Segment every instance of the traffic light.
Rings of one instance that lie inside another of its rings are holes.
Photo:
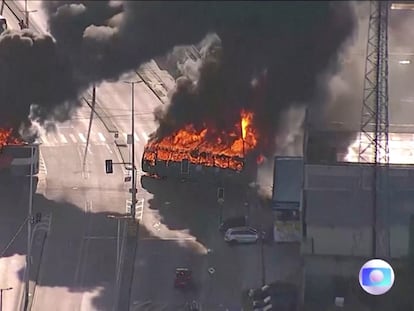
[[[105,170],[107,174],[109,174],[113,173],[113,161],[111,160],[105,160]]]
[[[40,213],[36,213],[35,220],[36,223],[42,222],[41,221],[42,214]]]

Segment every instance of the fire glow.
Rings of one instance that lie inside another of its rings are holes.
[[[390,164],[414,164],[414,133],[389,133],[389,160]],[[345,162],[358,162],[359,158],[358,154],[359,152],[360,140],[358,137],[348,149],[348,152],[345,156]],[[368,158],[367,162],[374,163],[374,150],[369,149],[366,156]],[[367,146],[368,140],[363,136],[362,146]]]
[[[218,133],[213,129],[206,127],[200,130],[196,130],[194,126],[190,124],[179,130],[171,135],[160,140],[150,140],[145,148],[143,157],[150,165],[154,166],[157,160],[179,162],[186,160],[193,164],[209,167],[228,168],[239,171],[243,169],[245,156],[257,146],[258,140],[258,136],[252,124],[253,118],[253,113],[242,111],[240,123],[234,125],[234,130],[229,132],[222,132]]]
[[[13,130],[11,129],[1,129],[0,127],[0,152],[4,146],[11,145],[19,145],[23,144],[23,141],[17,138],[13,137],[12,132],[13,134]]]

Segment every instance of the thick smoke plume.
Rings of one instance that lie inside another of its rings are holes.
[[[0,41],[0,125],[17,128],[21,122],[27,123],[30,110],[30,104],[35,111],[35,119],[52,118],[62,122],[69,117],[71,112],[77,106],[75,101],[68,105],[61,105],[67,100],[72,100],[76,99],[76,89],[71,69],[58,52],[55,43],[50,36],[36,34],[28,30],[22,31],[10,31],[1,34]],[[51,116],[52,111],[56,112]],[[60,108],[56,108],[59,103]]]
[[[321,74],[338,70],[337,56],[355,28],[355,19],[351,6],[345,2],[201,2],[67,1],[43,1],[47,12],[50,31],[54,39],[38,36],[28,32],[9,32],[0,36],[0,67],[8,75],[1,75],[2,83],[1,110],[5,115],[13,113],[14,121],[25,121],[32,104],[39,106],[34,114],[39,121],[55,118],[56,108],[63,105],[67,109],[59,109],[59,119],[70,118],[70,107],[76,107],[76,97],[94,82],[116,79],[123,73],[132,69],[156,56],[164,54],[175,46],[199,42],[207,33],[216,33],[221,41],[220,47],[215,49],[202,65],[197,83],[186,81],[180,82],[168,111],[164,113],[158,134],[166,135],[186,123],[193,123],[197,125],[212,124],[219,129],[225,129],[239,119],[239,111],[243,108],[254,111],[256,125],[261,135],[262,149],[269,151],[274,149],[275,139],[273,134],[277,132],[281,114],[291,105],[324,104],[317,100],[325,90],[317,81]],[[21,92],[23,84],[28,91]]]

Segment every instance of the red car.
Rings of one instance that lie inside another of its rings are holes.
[[[177,288],[186,288],[191,286],[192,284],[192,271],[186,268],[177,268],[175,272],[175,277],[174,286]]]

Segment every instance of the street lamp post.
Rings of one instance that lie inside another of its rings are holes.
[[[116,257],[115,278],[115,297],[113,302],[113,306],[112,310],[114,310],[114,311],[118,309],[119,297],[119,289],[121,277],[121,259],[123,256],[123,251],[124,247],[125,246],[121,246],[121,220],[123,219],[131,221],[130,220],[131,215],[128,213],[119,215],[107,215],[107,218],[116,219],[117,219],[117,247],[116,245],[117,251]],[[123,245],[124,245],[124,240],[123,238],[122,244]],[[125,226],[123,226],[123,229],[125,229]],[[124,238],[125,236],[122,237]]]
[[[31,157],[30,172],[29,179],[30,177],[29,186],[29,204],[28,208],[27,237],[27,248],[26,263],[25,286],[25,309],[27,308],[29,297],[29,291],[30,271],[31,249],[32,224],[33,220],[33,215],[32,217],[33,209],[33,178],[34,170],[33,166],[34,162],[34,154],[35,150],[33,146],[31,146]]]
[[[117,243],[116,247],[117,251],[116,258],[116,266],[118,267],[120,262],[121,252],[120,248],[121,246],[120,240],[121,232],[121,220],[124,219],[129,219],[130,217],[129,213],[124,215],[107,215],[107,218],[116,219],[117,219]]]
[[[132,176],[131,181],[132,187],[131,192],[132,196],[131,203],[131,216],[133,220],[135,220],[136,212],[136,178],[135,155],[135,139],[134,135],[135,131],[134,132],[135,124],[135,111],[134,92],[134,88],[136,83],[144,82],[140,80],[139,80],[137,81],[125,81],[123,82],[131,85],[131,142],[131,148]]]
[[[12,287],[7,287],[9,288],[0,288],[0,311],[4,310],[2,309],[3,301],[3,291],[7,291],[12,289]]]
[[[261,268],[262,286],[266,285],[266,270],[265,261],[264,242],[264,238],[265,240],[264,234],[265,234],[262,229],[262,226],[260,226],[260,246]]]

